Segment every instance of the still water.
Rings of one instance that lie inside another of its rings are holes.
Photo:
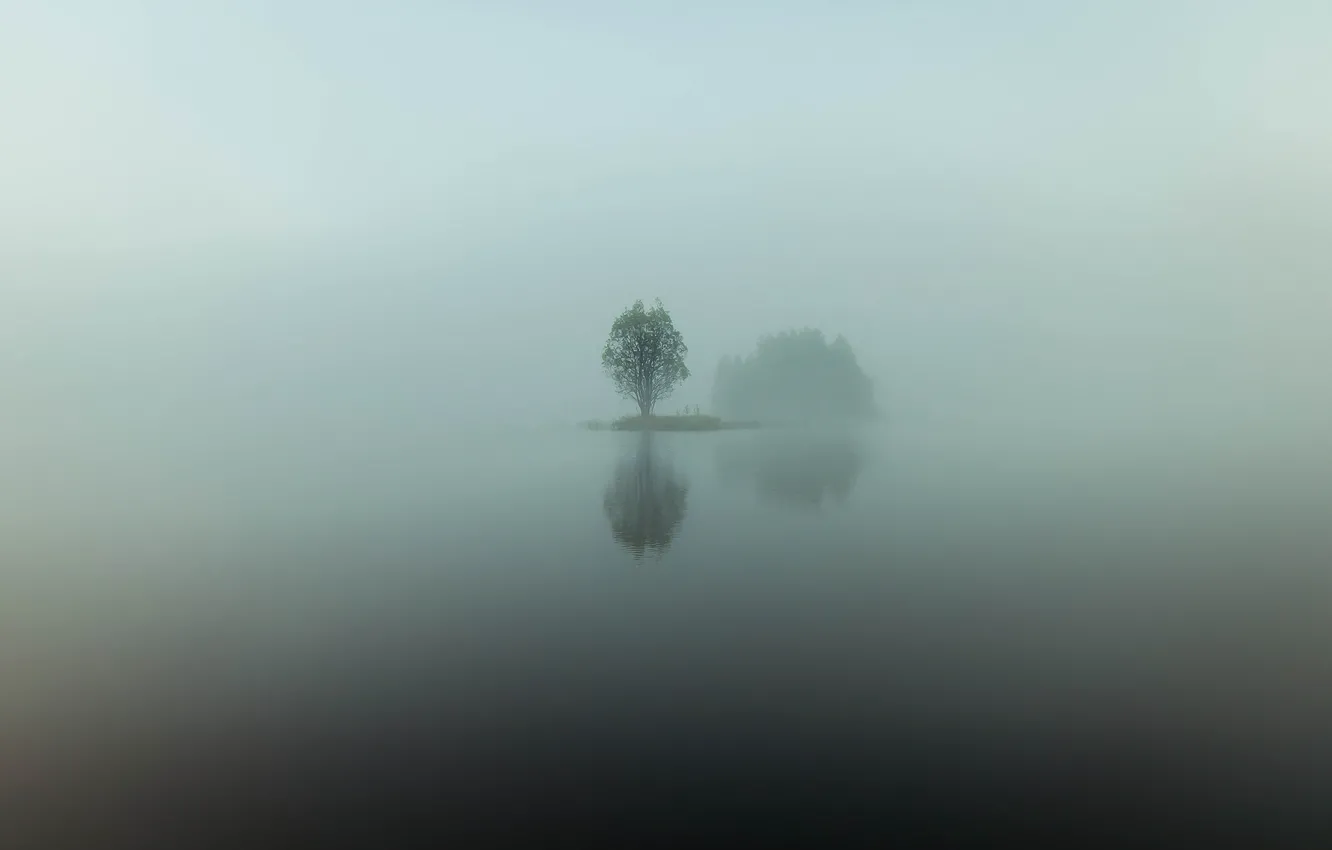
[[[130,839],[173,846],[296,846],[323,839],[373,847],[428,827],[477,842],[612,830],[631,846],[762,832],[781,837],[871,836],[874,828],[921,835],[1101,822],[1100,834],[1129,836],[1148,819],[1221,836],[1307,836],[1332,827],[1332,640],[1328,456],[1291,442],[989,424],[641,435],[549,428],[325,434],[235,433],[224,442],[148,440],[100,453],[26,446],[23,484],[7,491],[0,582],[0,846],[107,846]]]

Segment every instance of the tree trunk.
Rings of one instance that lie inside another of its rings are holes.
[[[640,401],[639,402],[641,416],[646,418],[651,415],[652,409],[652,405],[650,401]]]

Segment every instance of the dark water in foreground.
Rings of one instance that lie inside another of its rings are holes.
[[[462,848],[495,842],[544,847],[614,834],[618,846],[685,846],[708,839],[879,846],[883,836],[1062,835],[1071,827],[1125,843],[1144,832],[1257,846],[1332,835],[1332,635],[1327,457],[1291,445],[962,428],[857,431],[634,435],[561,430],[420,435],[381,442],[331,436],[210,446],[161,443],[104,454],[30,454],[26,486],[6,497],[0,632],[0,847],[396,846],[429,834]]]

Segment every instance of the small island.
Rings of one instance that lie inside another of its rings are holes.
[[[581,423],[589,430],[698,432],[760,428],[760,423],[825,423],[830,420],[851,421],[877,418],[871,381],[860,369],[849,343],[840,335],[830,344],[820,331],[809,328],[760,337],[756,352],[745,358],[727,357],[719,363],[713,390],[713,405],[732,420],[701,412],[697,405],[671,415],[656,414],[656,406],[692,375],[684,362],[689,350],[660,299],[649,310],[640,299],[615,319],[602,354],[602,367],[619,395],[637,404],[640,413],[613,420]]]
[[[638,415],[626,416],[609,422],[599,421],[591,421],[582,424],[590,430],[637,431],[679,431],[692,432],[751,429],[759,428],[760,424],[755,421],[730,422],[713,415],[695,413],[691,414],[661,415]]]

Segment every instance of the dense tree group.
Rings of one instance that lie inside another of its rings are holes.
[[[829,344],[821,330],[806,328],[762,337],[753,353],[746,357],[724,357],[718,365],[713,391],[713,406],[724,417],[771,422],[868,419],[876,415],[872,381],[863,372],[849,343],[840,335]]]

